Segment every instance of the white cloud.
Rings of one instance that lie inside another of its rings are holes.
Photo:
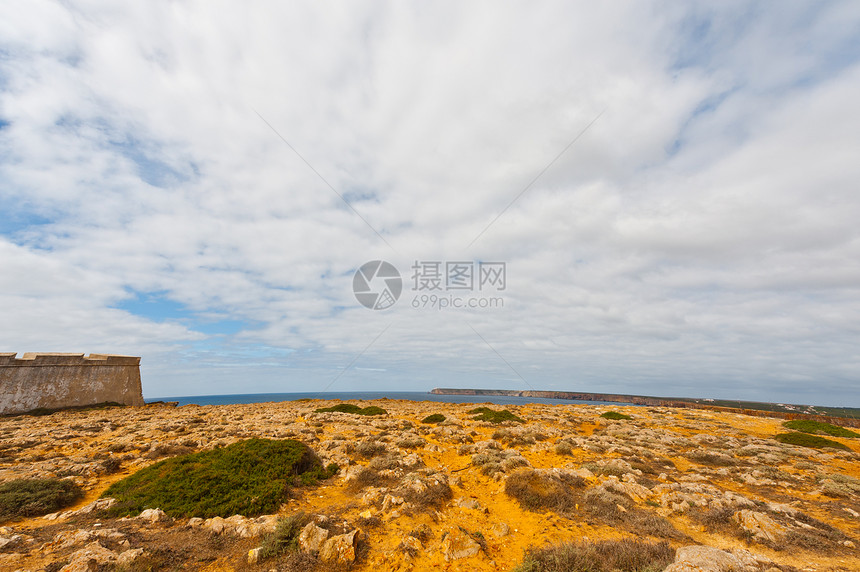
[[[424,389],[436,385],[523,387],[523,382],[473,330],[472,326],[534,387],[857,404],[858,281],[858,116],[853,112],[860,87],[860,53],[852,39],[860,14],[854,3],[796,3],[773,10],[754,3],[665,4],[315,3],[257,6],[185,2],[137,4],[32,2],[0,16],[0,180],[7,221],[0,215],[1,346],[13,350],[120,351],[143,355],[147,395],[299,390],[325,386],[387,326],[391,327],[331,389]],[[389,312],[368,312],[351,297],[351,274],[360,264],[377,257],[393,261],[408,278],[413,260],[505,260],[509,267],[504,309],[437,312],[411,310],[412,290]],[[180,318],[121,310],[136,296],[149,295],[180,308]],[[469,248],[469,243],[602,111],[596,123]],[[237,333],[205,333],[221,319],[244,325]],[[348,199],[391,249],[331,191],[327,183]]]

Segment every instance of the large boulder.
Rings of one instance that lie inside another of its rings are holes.
[[[323,543],[319,551],[319,558],[325,562],[332,562],[340,564],[349,564],[355,561],[356,538],[358,531],[357,529],[349,533],[335,536],[330,538]]]
[[[324,542],[328,539],[329,531],[314,524],[316,523],[310,522],[301,530],[298,540],[300,549],[307,552],[318,552]]]

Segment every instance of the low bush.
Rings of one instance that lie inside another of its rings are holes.
[[[833,497],[848,497],[855,494],[860,494],[860,479],[848,475],[838,474],[829,474],[819,477],[822,492],[827,495]]]
[[[444,422],[446,418],[443,414],[435,413],[428,416],[421,420],[422,423],[431,424],[436,424]]]
[[[504,451],[496,449],[489,448],[472,456],[472,464],[479,468],[484,475],[491,476],[499,472],[508,472],[518,467],[528,466],[528,461],[517,452],[509,449]]]
[[[446,502],[452,498],[453,492],[449,484],[444,479],[425,479],[420,487],[413,487],[409,486],[397,491],[407,502],[421,509],[434,508],[441,508]]]
[[[850,450],[850,448],[843,444],[823,437],[806,433],[792,432],[788,433],[777,434],[774,439],[782,443],[813,448],[831,448],[845,450]]]
[[[574,450],[575,445],[571,442],[566,440],[559,440],[556,444],[554,449],[557,455],[572,455]]]
[[[336,412],[368,416],[384,415],[388,412],[381,407],[375,406],[370,406],[363,408],[353,404],[346,403],[342,403],[326,408],[320,408],[315,410],[316,413]]]
[[[298,540],[301,531],[310,519],[304,512],[299,512],[292,515],[279,518],[276,525],[275,530],[265,536],[262,541],[260,559],[267,559],[279,556],[299,549]]]
[[[77,484],[70,480],[52,478],[47,479],[19,479],[0,484],[0,523],[14,518],[39,516],[58,511],[71,505],[83,497],[83,491]]]
[[[355,450],[357,454],[365,458],[372,458],[379,455],[385,454],[387,451],[385,444],[379,441],[373,440],[366,440],[361,442],[356,446]]]
[[[534,548],[527,551],[523,562],[514,568],[514,572],[658,572],[674,561],[675,551],[665,542],[649,543],[625,539],[609,541],[568,543],[544,548]]]
[[[720,453],[714,453],[703,450],[695,450],[686,454],[686,457],[691,460],[698,463],[716,466],[734,466],[738,464],[735,459],[727,455]]]
[[[805,433],[814,434],[826,434],[832,436],[839,437],[856,438],[860,437],[860,433],[855,432],[839,426],[828,423],[810,420],[791,420],[783,423],[784,427]]]
[[[587,491],[583,499],[585,513],[604,524],[615,527],[622,528],[638,535],[649,535],[662,538],[685,538],[684,534],[678,531],[668,520],[649,511],[637,508],[628,496],[601,488],[595,488]]]
[[[467,412],[476,416],[471,419],[478,421],[482,421],[496,424],[506,422],[510,422],[525,423],[525,420],[517,416],[506,409],[504,410],[498,411],[485,407],[479,407]]]
[[[405,434],[398,438],[395,443],[398,447],[406,449],[411,449],[421,447],[425,445],[426,441],[418,435],[412,434]]]
[[[631,416],[617,412],[613,411],[608,411],[600,415],[601,418],[612,420],[631,420],[632,418]]]
[[[293,440],[272,440],[255,438],[235,443],[226,447],[166,459],[143,469],[110,486],[102,496],[116,498],[118,502],[110,511],[115,515],[134,515],[147,508],[160,508],[173,517],[226,517],[236,514],[251,516],[274,512],[285,499],[291,486],[310,485],[334,475],[339,468],[333,464],[324,469],[317,455],[303,443]]]
[[[586,484],[583,478],[572,476],[561,476],[544,473],[533,470],[519,470],[509,476],[505,482],[505,493],[518,501],[523,508],[534,511],[547,509],[561,514],[572,513],[579,501],[579,490]]]

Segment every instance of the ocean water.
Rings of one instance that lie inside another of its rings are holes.
[[[197,396],[154,398],[147,398],[145,402],[163,401],[176,402],[180,405],[214,405],[259,403],[293,401],[301,399],[350,400],[372,400],[386,398],[396,400],[445,402],[450,403],[490,403],[500,405],[551,404],[577,404],[634,405],[625,403],[524,397],[476,395],[440,395],[427,392],[379,392],[270,393]]]

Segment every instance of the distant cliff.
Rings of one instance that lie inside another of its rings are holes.
[[[94,354],[25,353],[21,358],[16,358],[17,353],[0,353],[0,414],[20,413],[42,408],[49,409],[91,405],[99,403],[112,402],[129,405],[143,405],[140,371],[140,357]]]
[[[656,406],[665,405],[676,400],[670,400],[653,397],[618,394],[554,391],[532,390],[512,390],[476,389],[435,388],[429,393],[448,395],[505,396],[542,398],[568,400],[593,401],[601,401],[625,403],[640,405]]]
[[[790,419],[810,419],[847,426],[860,427],[860,409],[759,402],[695,398],[665,398],[635,395],[577,392],[533,390],[466,389],[452,388],[435,388],[429,393],[442,395],[506,396],[544,398],[566,400],[612,402],[635,405],[689,408],[738,413],[754,416]]]

